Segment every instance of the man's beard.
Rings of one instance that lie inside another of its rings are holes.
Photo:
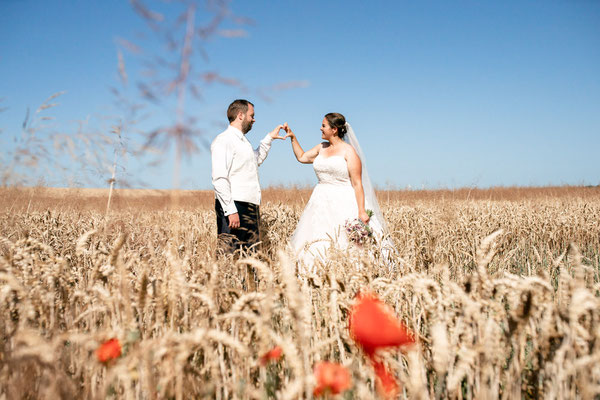
[[[242,124],[242,132],[245,134],[251,130],[252,128],[252,123],[251,121],[247,121]]]

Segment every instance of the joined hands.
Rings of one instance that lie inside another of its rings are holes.
[[[288,138],[288,137],[295,138],[295,136],[291,130],[286,122],[282,125],[278,125],[274,130],[269,133],[269,136],[273,139],[279,139],[284,140]],[[282,136],[278,133],[282,130],[286,131],[286,135]]]
[[[289,137],[293,140],[292,141],[295,139],[295,135],[291,129],[286,122],[285,124],[284,122],[283,129],[285,130],[286,134],[285,138]]]

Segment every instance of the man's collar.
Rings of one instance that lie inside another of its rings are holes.
[[[229,125],[228,130],[229,130],[235,134],[239,139],[243,139],[244,137],[244,133],[243,135],[242,131],[235,127],[231,125]]]

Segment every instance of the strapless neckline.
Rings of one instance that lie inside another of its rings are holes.
[[[327,159],[335,157],[340,157],[344,158],[344,156],[343,155],[339,155],[335,154],[337,155],[327,156],[327,157],[322,155],[320,152],[317,157],[321,157],[323,159]]]
[[[326,157],[320,154],[314,159],[313,168],[320,184],[350,185],[350,182],[347,163],[343,155],[334,155]]]

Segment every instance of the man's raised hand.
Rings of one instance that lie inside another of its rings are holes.
[[[284,129],[284,125],[278,125],[274,130],[269,133],[269,136],[273,139],[280,139],[285,140],[287,136],[280,136],[279,134],[280,130]]]

